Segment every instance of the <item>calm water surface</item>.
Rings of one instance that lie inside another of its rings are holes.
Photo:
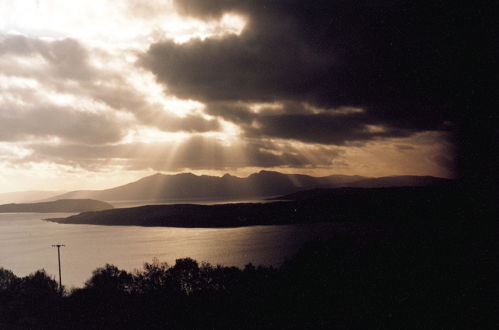
[[[327,238],[338,232],[355,232],[356,237],[370,234],[371,230],[362,225],[322,223],[309,225],[261,226],[215,229],[121,226],[111,226],[60,224],[43,221],[44,218],[69,216],[69,214],[10,213],[0,215],[0,266],[11,270],[19,276],[24,276],[38,269],[44,269],[51,275],[57,275],[57,250],[50,245],[58,243],[65,244],[61,251],[63,284],[69,287],[82,286],[96,268],[110,263],[127,270],[141,268],[144,262],[150,262],[154,257],[173,265],[177,258],[187,257],[216,264],[241,267],[250,262],[257,265],[279,265],[294,254],[304,242],[316,238]]]

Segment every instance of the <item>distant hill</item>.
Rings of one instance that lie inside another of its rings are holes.
[[[297,174],[287,174],[271,171],[261,171],[244,178],[237,177],[227,174],[221,177],[203,175],[199,176],[189,173],[170,175],[156,174],[128,184],[105,190],[89,190],[75,191],[57,196],[51,199],[74,198],[89,198],[108,201],[131,200],[138,200],[213,199],[263,198],[288,194],[302,190],[317,188],[333,188],[349,186],[356,187],[403,186],[422,186],[444,181],[445,179],[430,177],[407,176],[379,178],[372,179],[360,176],[334,175],[322,177],[315,177]]]
[[[44,200],[65,193],[65,191],[20,191],[16,192],[12,192],[0,193],[0,204],[11,203],[23,203],[34,202]]]
[[[52,213],[63,212],[72,213],[76,212],[97,211],[111,209],[114,207],[107,203],[100,201],[88,199],[64,199],[50,202],[30,203],[22,203],[18,204],[14,203],[0,205],[0,213],[28,212],[43,213]]]

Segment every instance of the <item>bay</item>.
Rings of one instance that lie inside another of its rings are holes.
[[[67,245],[61,248],[62,280],[66,287],[81,287],[90,277],[93,270],[108,263],[129,271],[139,268],[146,262],[150,262],[155,258],[173,265],[178,258],[190,257],[200,262],[204,261],[214,264],[242,267],[250,262],[256,265],[269,265],[278,266],[291,257],[307,241],[318,238],[325,239],[339,232],[359,238],[371,234],[376,231],[363,225],[348,223],[321,223],[302,225],[268,226],[257,226],[234,228],[186,228],[82,225],[53,223],[41,220],[46,218],[70,216],[70,214],[9,213],[0,215],[0,267],[12,270],[17,276],[24,276],[42,268],[57,279],[57,250],[51,246],[58,243]]]

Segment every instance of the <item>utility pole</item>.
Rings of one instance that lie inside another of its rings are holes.
[[[65,247],[65,245],[61,244],[55,244],[57,245],[52,245],[52,247],[57,247],[58,256],[58,260],[59,276],[59,284],[60,294],[62,295],[63,292],[61,291],[63,290],[62,287],[61,270],[60,252],[60,248],[63,247]]]

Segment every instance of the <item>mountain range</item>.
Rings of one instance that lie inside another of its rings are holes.
[[[88,198],[108,201],[145,200],[197,200],[201,199],[220,200],[225,200],[247,198],[264,198],[289,194],[303,190],[318,188],[354,187],[361,188],[415,186],[425,186],[446,183],[451,180],[428,176],[394,176],[374,178],[368,178],[360,176],[336,175],[318,177],[296,174],[287,174],[271,171],[261,171],[242,178],[227,174],[221,177],[203,175],[199,176],[191,173],[186,173],[171,175],[157,174],[142,178],[137,181],[113,188],[102,190],[84,190],[74,191],[52,197],[48,200],[67,199],[77,199]]]

